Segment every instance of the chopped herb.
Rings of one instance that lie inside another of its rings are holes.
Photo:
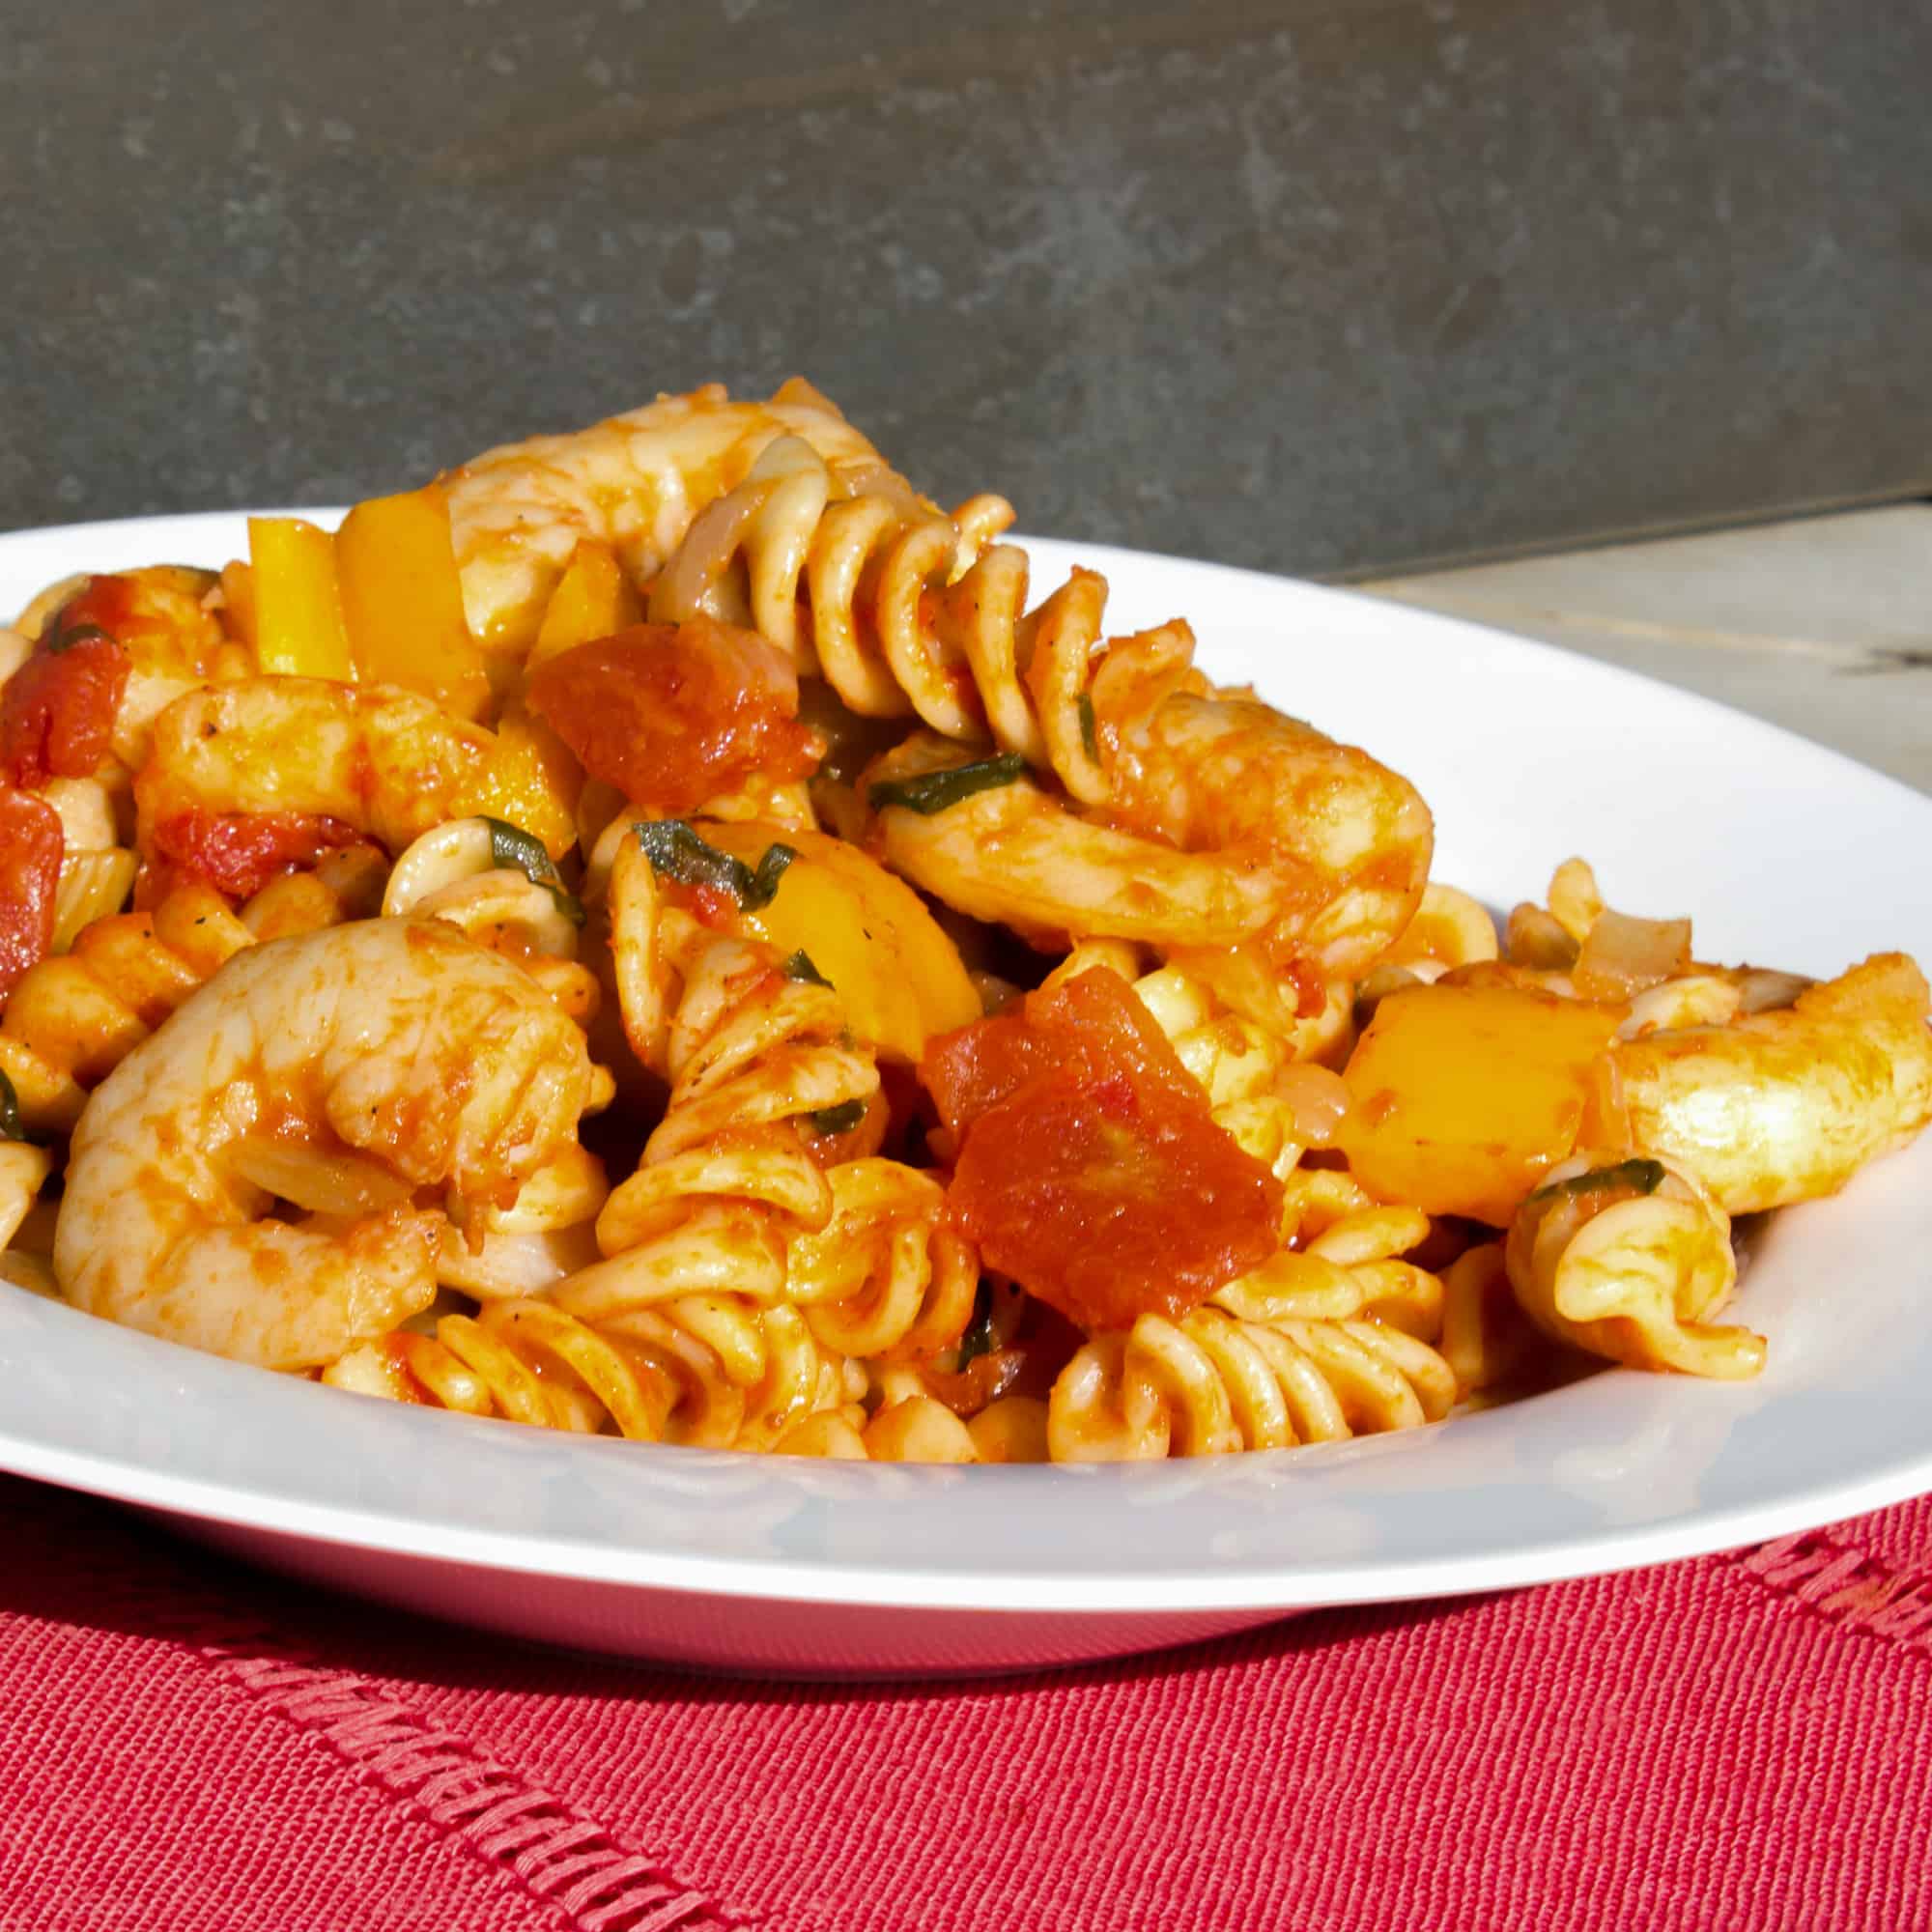
[[[821,1135],[834,1136],[849,1132],[860,1124],[868,1109],[866,1099],[854,1099],[844,1103],[812,1112],[808,1116],[814,1130]]]
[[[762,855],[752,876],[752,888],[744,896],[747,904],[756,907],[769,903],[778,892],[783,874],[798,855],[795,849],[782,843],[773,843]]]
[[[1094,708],[1091,693],[1083,692],[1079,697],[1077,707],[1083,747],[1089,759],[1098,762],[1098,755],[1096,722]]]
[[[782,963],[781,970],[788,980],[831,988],[833,984],[817,968],[807,952],[801,949],[791,953]]]
[[[776,895],[783,874],[798,853],[782,842],[769,845],[755,868],[707,843],[689,823],[678,818],[636,823],[633,829],[656,874],[689,886],[709,886],[729,892],[743,907],[757,908],[769,903]]]
[[[14,1141],[24,1140],[25,1136],[15,1091],[4,1070],[0,1070],[0,1139]]]
[[[486,816],[482,819],[489,831],[492,864],[500,868],[521,870],[532,883],[549,890],[558,908],[572,923],[581,926],[586,922],[583,904],[564,887],[563,881],[542,841],[525,830],[507,821]]]
[[[1630,1187],[1643,1197],[1655,1193],[1667,1176],[1662,1164],[1651,1158],[1634,1157],[1612,1165],[1588,1171],[1559,1182],[1548,1183],[1526,1196],[1528,1202]]]
[[[959,1342],[956,1365],[957,1371],[964,1371],[977,1357],[992,1352],[996,1339],[993,1323],[991,1284],[983,1279],[980,1284],[973,1316]]]
[[[68,626],[59,626],[42,640],[48,654],[61,653],[83,641],[97,639],[112,643],[116,641],[108,632],[99,625],[89,622],[82,622]]]
[[[872,785],[868,798],[874,811],[895,805],[923,815],[933,815],[980,792],[1011,784],[1027,774],[1027,763],[1019,753],[1006,753],[985,760]]]

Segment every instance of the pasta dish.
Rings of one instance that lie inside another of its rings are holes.
[[[1726,1316],[1739,1275],[1733,1220],[1833,1192],[1932,1118],[1927,981],[1905,953],[1875,954],[1827,981],[1697,957],[1690,920],[1614,910],[1580,859],[1502,920],[1432,871],[1431,810],[1402,775],[1202,669],[1186,621],[1112,635],[1103,578],[1082,569],[1039,597],[1001,497],[932,503],[808,384],[756,403],[705,387],[570,434],[493,449],[425,487],[357,504],[332,533],[301,518],[252,518],[246,559],[98,572],[49,584],[0,637],[0,1289],[44,1294],[155,1336],[359,1395],[640,1441],[853,1459],[956,1463],[1152,1459],[1292,1446],[1412,1428],[1555,1382],[1591,1360],[1716,1378],[1757,1375],[1768,1343]]]

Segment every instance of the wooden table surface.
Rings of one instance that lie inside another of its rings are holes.
[[[1573,648],[1698,692],[1815,740],[1932,792],[1932,503],[1914,503],[1373,582],[1355,587]]]

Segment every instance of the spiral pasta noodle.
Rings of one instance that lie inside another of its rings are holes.
[[[608,1423],[630,1440],[658,1440],[666,1418],[683,1394],[680,1382],[644,1352],[598,1332],[544,1301],[521,1298],[486,1304],[476,1315],[444,1314],[428,1333],[405,1329],[356,1349],[322,1372],[323,1382],[355,1392],[575,1433],[595,1433]]]
[[[946,670],[947,644],[969,650],[968,638],[951,633],[949,611],[990,597],[983,617],[971,627],[975,682],[1003,718],[1021,731],[1042,764],[1046,748],[1019,687],[1012,658],[1026,581],[1023,553],[987,544],[1012,522],[1011,506],[994,496],[976,497],[950,517],[882,479],[835,500],[833,476],[811,444],[793,435],[770,442],[744,482],[701,511],[652,588],[651,619],[675,622],[704,614],[754,628],[801,664],[812,661],[849,708],[863,716],[917,715],[950,738],[976,736],[980,721]],[[945,592],[963,586],[946,610],[931,610],[927,592]],[[809,610],[809,628],[800,626],[801,606]],[[1098,638],[1096,610],[1089,645]]]
[[[654,1349],[693,1376],[693,1398],[703,1397],[701,1435],[675,1437],[766,1445],[801,1415],[853,1399],[846,1365],[785,1302],[788,1243],[828,1224],[835,1209],[834,1190],[802,1137],[811,1115],[868,1103],[879,1084],[872,1057],[845,1041],[844,1011],[831,988],[787,977],[770,946],[710,928],[667,899],[635,829],[620,841],[608,887],[611,942],[625,1029],[643,1063],[669,1082],[668,1102],[634,1174],[613,1189],[595,1225],[602,1259],[555,1285],[551,1296],[567,1313]],[[678,1411],[673,1429],[696,1428]]]
[[[1627,1365],[1726,1379],[1750,1378],[1764,1366],[1765,1340],[1745,1328],[1709,1322],[1736,1286],[1729,1216],[1695,1182],[1662,1161],[1580,1155],[1553,1169],[1547,1182],[1517,1211],[1504,1248],[1509,1280],[1521,1308],[1542,1331],[1569,1345]]]
[[[439,918],[484,946],[517,959],[571,1017],[586,1027],[595,1016],[601,995],[595,973],[577,958],[582,910],[565,891],[539,844],[514,828],[476,815],[446,821],[418,837],[400,854],[390,873],[382,902],[383,915]],[[505,846],[526,853],[525,866],[503,863]],[[557,882],[554,887],[531,875],[545,867]]]
[[[1049,1406],[1048,1443],[1054,1461],[1131,1461],[1286,1447],[1416,1427],[1445,1416],[1456,1398],[1454,1376],[1434,1348],[1398,1328],[1377,1321],[1253,1321],[1208,1304],[1174,1321],[1153,1313],[1141,1316],[1128,1332],[1096,1335],[1075,1355],[1054,1385]]]
[[[785,1292],[822,1344],[848,1356],[918,1361],[956,1343],[973,1318],[979,1283],[979,1263],[970,1245],[944,1226],[945,1191],[939,1179],[894,1160],[869,1157],[836,1165],[828,1175],[834,1209],[824,1227],[801,1234],[790,1242]]]
[[[206,884],[178,885],[150,912],[113,913],[82,926],[68,952],[40,961],[23,975],[0,1015],[0,1070],[11,1080],[28,1128],[63,1133],[73,1125],[89,1092],[235,954],[263,941],[335,923],[368,909],[370,854],[352,852],[310,872],[274,880],[237,910]]]

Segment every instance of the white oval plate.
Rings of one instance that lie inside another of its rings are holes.
[[[886,1674],[1009,1668],[1107,1656],[1228,1631],[1307,1608],[1511,1587],[1690,1556],[1809,1526],[1932,1489],[1932,1325],[1922,1310],[1932,1234],[1932,1139],[1864,1174],[1844,1196],[1776,1216],[1737,1298],[1737,1317],[1771,1336],[1768,1373],[1742,1386],[1607,1371],[1560,1391],[1407,1435],[1293,1452],[1131,1467],[920,1468],[805,1463],[573,1438],[363,1400],[196,1354],[23,1294],[0,1294],[0,1467],[144,1506],[207,1540],[349,1590],[525,1636],[727,1668]],[[1699,953],[1829,975],[1871,951],[1898,947],[1932,960],[1932,901],[1915,857],[1932,846],[1932,800],[1771,726],[1599,664],[1396,605],[1216,566],[1043,541],[1031,547],[1041,586],[1080,560],[1108,574],[1117,630],[1188,615],[1209,668],[1369,749],[1419,783],[1438,818],[1438,874],[1502,905],[1539,894],[1563,857],[1587,854],[1614,903],[1641,913],[1695,915]],[[67,572],[164,560],[218,563],[246,550],[242,517],[212,514],[29,532],[0,538],[0,610]]]

